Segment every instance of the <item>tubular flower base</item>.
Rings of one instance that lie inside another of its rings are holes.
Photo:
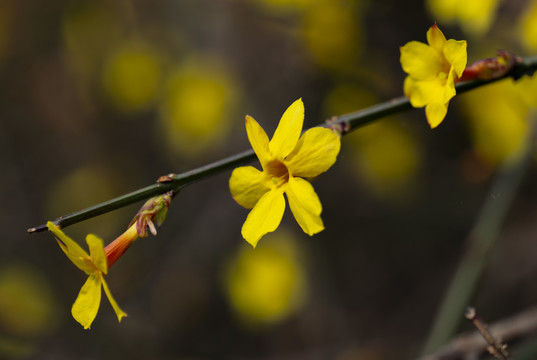
[[[73,263],[77,267],[88,275],[88,279],[82,287],[72,307],[72,315],[85,329],[89,329],[97,314],[100,305],[101,297],[101,285],[104,289],[105,293],[113,308],[119,321],[128,314],[121,310],[112,295],[104,278],[108,271],[109,266],[102,240],[93,234],[88,234],[86,238],[90,253],[89,254],[51,222],[47,222],[47,227],[57,238],[59,245],[65,254]],[[132,235],[137,236],[135,230]]]
[[[252,209],[242,228],[242,235],[254,248],[262,236],[275,230],[279,226],[285,210],[285,193],[294,217],[304,232],[311,236],[323,230],[324,226],[321,218],[322,206],[318,197],[310,183],[301,177],[310,178],[315,177],[328,170],[335,162],[340,149],[340,137],[330,129],[317,127],[308,130],[301,136],[304,117],[304,106],[302,100],[298,98],[284,113],[270,142],[263,128],[250,116],[246,116],[246,128],[249,140],[261,164],[263,172],[251,166],[235,168],[229,181],[230,191],[236,202],[245,208]]]
[[[437,127],[445,117],[450,99],[456,95],[455,84],[462,75],[467,63],[466,41],[447,40],[435,23],[427,32],[428,45],[417,41],[412,41],[400,48],[400,60],[403,70],[408,74],[404,83],[404,92],[414,108],[425,107],[426,117],[431,128]]]

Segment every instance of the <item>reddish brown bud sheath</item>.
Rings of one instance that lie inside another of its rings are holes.
[[[473,80],[475,79],[479,79],[487,81],[496,78],[502,77],[506,74],[511,71],[514,66],[520,63],[521,59],[505,50],[497,50],[497,57],[479,60],[473,63],[465,69],[460,79],[456,82]]]

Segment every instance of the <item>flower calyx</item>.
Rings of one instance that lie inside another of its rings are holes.
[[[166,193],[152,198],[146,201],[144,205],[140,209],[130,223],[129,227],[136,224],[136,230],[139,237],[143,238],[148,236],[147,228],[155,237],[157,233],[156,226],[160,227],[164,221],[171,203],[172,198],[176,195],[176,191],[170,191]]]

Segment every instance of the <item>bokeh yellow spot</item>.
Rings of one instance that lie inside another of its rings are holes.
[[[246,325],[267,325],[282,320],[300,308],[306,294],[306,279],[302,262],[298,254],[299,249],[291,236],[281,231],[277,233],[267,235],[266,240],[255,249],[249,246],[242,246],[236,255],[228,265],[226,273],[225,284],[229,301],[239,317]]]
[[[358,57],[361,51],[362,40],[362,35],[358,27],[359,21],[357,19],[359,11],[354,1],[320,1],[309,7],[304,14],[304,26],[303,30],[306,44],[314,60],[319,65],[334,70],[355,66]]]
[[[120,193],[119,186],[120,178],[108,169],[98,166],[85,166],[66,174],[53,184],[47,193],[44,212],[49,219],[53,219],[58,216],[80,210],[93,205],[101,201],[105,201],[115,197]],[[126,213],[122,213],[115,211],[110,213],[105,217],[85,221],[73,227],[68,231],[73,238],[84,239],[88,232],[98,234],[104,239],[112,239],[132,217],[131,212],[124,217]]]
[[[370,89],[350,83],[343,83],[336,86],[329,91],[325,97],[323,104],[323,108],[325,109],[325,115],[328,116],[339,115],[356,111],[376,104],[378,100]]]
[[[459,23],[463,30],[471,35],[478,36],[484,35],[490,28],[494,20],[499,2],[498,0],[427,0],[427,5],[434,18],[442,23]]]
[[[422,163],[422,157],[419,145],[408,130],[394,121],[383,120],[366,126],[359,129],[345,139],[353,156],[346,161],[351,161],[358,175],[377,196],[384,197],[398,197],[406,193],[414,185]],[[326,114],[340,114],[352,112],[375,104],[377,100],[368,89],[349,84],[343,84],[332,89],[325,99],[324,104]]]
[[[537,75],[531,76],[525,76],[515,82],[515,88],[517,92],[528,108],[533,108],[533,109],[537,108]]]
[[[521,149],[527,129],[526,117],[528,112],[528,105],[520,95],[517,85],[511,81],[502,81],[470,92],[461,97],[469,121],[468,125],[472,139],[474,150],[480,159],[493,166],[498,165],[510,157],[515,156]]]
[[[122,23],[117,20],[117,14],[109,7],[102,2],[87,2],[72,8],[71,11],[66,11],[62,23],[62,31],[63,43],[65,50],[65,57],[68,67],[72,73],[72,77],[79,86],[79,91],[87,96],[92,88],[94,87],[95,79],[100,79],[98,71],[99,65],[102,61],[104,54],[108,53],[114,44],[118,43],[122,36]]]
[[[382,121],[361,128],[350,139],[351,145],[355,152],[357,169],[363,178],[378,195],[396,196],[405,194],[407,189],[412,186],[421,165],[421,157],[418,145],[409,132],[397,123],[389,121]]]
[[[218,67],[200,61],[196,61],[178,67],[169,75],[161,105],[161,111],[162,135],[169,147],[178,154],[186,155],[195,155],[210,147],[218,145],[228,134],[231,123],[229,120],[234,110],[237,94],[235,83],[229,74]]]
[[[28,337],[43,334],[52,330],[56,325],[55,318],[56,306],[52,291],[45,277],[30,267],[18,264],[16,265],[11,265],[0,268],[0,328],[7,334]]]
[[[520,37],[524,46],[525,46],[527,50],[533,52],[537,51],[537,1],[535,0],[528,4],[527,10],[525,11],[522,19],[520,23]]]
[[[137,111],[146,109],[153,104],[157,96],[160,85],[162,72],[161,65],[161,60],[159,54],[148,46],[140,43],[135,44],[127,44],[119,47],[108,58],[105,63],[103,71],[103,86],[112,103],[120,110],[128,112]]]

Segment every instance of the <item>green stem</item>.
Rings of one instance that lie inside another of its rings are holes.
[[[74,224],[151,197],[170,191],[178,191],[187,185],[201,179],[230,169],[240,165],[254,161],[256,157],[254,151],[250,150],[178,175],[170,174],[166,182],[160,182],[74,213],[62,216],[53,221],[55,225],[61,228]],[[343,135],[369,123],[389,115],[410,110],[412,107],[407,97],[399,97],[356,112],[335,117],[320,126],[329,127],[337,130]],[[472,80],[456,84],[456,90],[458,94],[489,84],[508,77],[518,78],[525,74],[532,74],[537,68],[537,56],[535,57],[523,58],[508,72],[496,78],[488,80]],[[44,224],[28,229],[29,233],[44,231],[48,228]]]
[[[252,149],[221,160],[178,175],[172,174],[165,176],[165,180],[158,181],[154,184],[104,202],[100,203],[77,212],[62,216],[52,222],[57,226],[62,228],[132,204],[138,201],[143,200],[171,191],[178,192],[184,187],[189,184],[218,173],[233,167],[254,161],[256,157]],[[45,224],[27,230],[29,233],[40,232],[48,229]]]
[[[537,120],[534,113],[529,119],[530,130],[526,138],[523,151],[516,159],[507,159],[498,174],[496,179],[491,188],[491,195],[484,204],[478,218],[467,239],[463,256],[443,299],[435,319],[425,347],[424,354],[435,351],[452,337],[456,331],[465,309],[469,304],[476,286],[484,271],[499,237],[500,230],[512,202],[515,196],[524,174],[531,163],[535,147],[535,141],[537,137]]]

